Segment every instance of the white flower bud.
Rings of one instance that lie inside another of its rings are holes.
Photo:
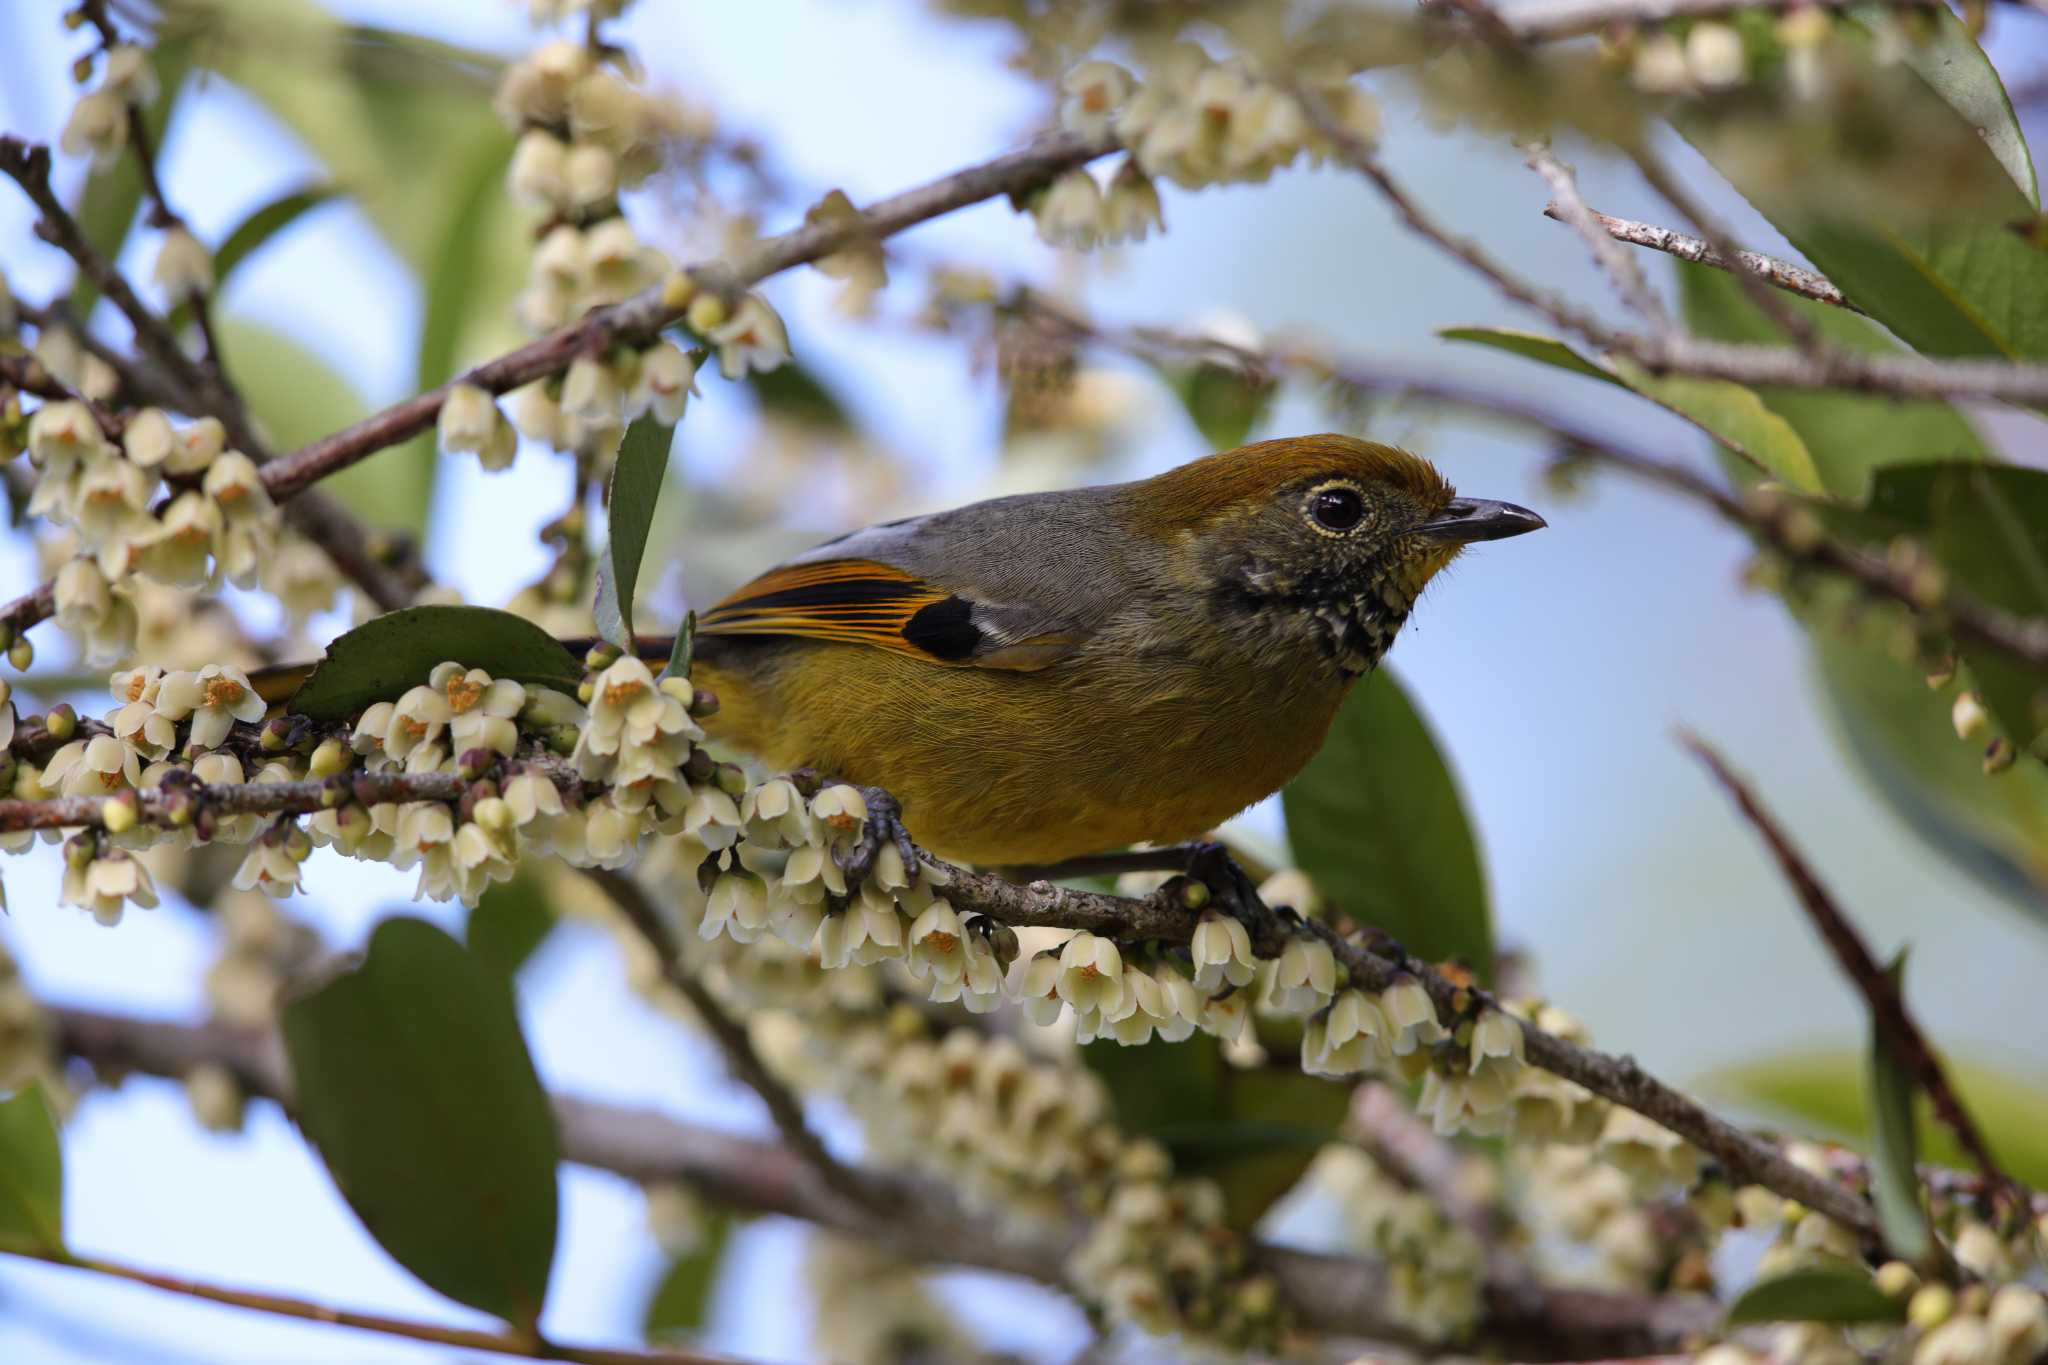
[[[1092,135],[1107,132],[1137,85],[1130,72],[1115,63],[1095,60],[1080,63],[1069,70],[1060,81],[1061,99],[1058,112],[1060,125],[1070,131]]]
[[[613,153],[604,147],[594,143],[579,143],[568,153],[565,169],[566,194],[570,206],[582,209],[590,209],[610,202],[618,193],[618,165]]]
[[[1746,57],[1741,38],[1734,28],[1724,23],[1705,21],[1694,25],[1687,35],[1685,46],[1685,64],[1693,80],[1705,89],[1719,89],[1739,84],[1746,76]]]
[[[681,421],[689,398],[696,394],[696,365],[687,354],[671,342],[662,342],[644,352],[628,404],[629,411],[650,412],[664,425],[675,425]]]
[[[508,172],[508,187],[514,196],[533,207],[549,211],[560,209],[569,203],[567,167],[569,150],[561,140],[542,128],[530,128],[521,137],[515,149]]]
[[[157,408],[146,408],[134,413],[129,419],[122,435],[123,448],[129,460],[142,467],[152,468],[165,463],[176,448],[177,436],[166,415]]]
[[[159,82],[146,50],[134,45],[124,44],[108,49],[99,89],[118,95],[128,103],[139,108],[153,103],[159,94]]]
[[[472,384],[458,384],[451,388],[438,416],[438,436],[442,451],[449,453],[474,453],[483,451],[491,442],[497,429],[504,421],[491,394],[487,390]]]
[[[154,266],[153,279],[169,298],[176,302],[190,299],[211,290],[215,281],[212,257],[193,235],[182,226],[175,226],[165,231]]]
[[[128,109],[117,91],[99,90],[82,96],[72,110],[59,138],[60,149],[68,156],[91,156],[96,166],[103,167],[113,161],[126,146],[128,127]]]
[[[1679,94],[1689,89],[1691,81],[1686,54],[1678,39],[1668,32],[1660,32],[1642,40],[1636,48],[1631,75],[1635,87],[1647,94]]]
[[[1041,239],[1049,245],[1084,250],[1091,248],[1100,240],[1103,224],[1102,194],[1094,178],[1084,167],[1061,174],[1038,199],[1033,209],[1034,219]]]

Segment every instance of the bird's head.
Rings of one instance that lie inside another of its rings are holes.
[[[1141,535],[1169,546],[1185,585],[1202,589],[1218,615],[1257,628],[1311,638],[1347,675],[1366,671],[1384,652],[1427,582],[1469,543],[1518,535],[1546,525],[1540,515],[1514,504],[1461,496],[1428,461],[1400,449],[1335,433],[1261,442],[1207,457],[1131,486],[1131,519]]]

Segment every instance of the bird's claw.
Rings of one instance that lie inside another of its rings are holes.
[[[920,871],[920,861],[917,848],[902,820],[900,804],[889,792],[877,787],[860,787],[860,792],[867,809],[867,817],[857,838],[834,853],[834,859],[844,876],[849,895],[856,894],[873,870],[884,847],[893,845],[901,857],[907,882],[915,885]]]
[[[1184,877],[1208,890],[1209,906],[1242,922],[1254,942],[1271,937],[1292,910],[1267,907],[1256,885],[1221,842],[1206,841],[1188,845]]]

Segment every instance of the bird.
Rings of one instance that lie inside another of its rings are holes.
[[[1391,445],[1330,433],[1269,440],[1200,458],[1140,481],[1007,496],[867,527],[826,542],[749,581],[700,615],[691,678],[718,698],[710,740],[774,770],[820,773],[874,792],[869,804],[927,854],[983,867],[1046,866],[1109,850],[1191,841],[1290,782],[1320,747],[1347,693],[1381,661],[1427,584],[1469,544],[1521,535],[1547,523],[1517,504],[1462,496],[1426,459]]]

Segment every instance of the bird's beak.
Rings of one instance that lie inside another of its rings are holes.
[[[1539,514],[1515,504],[1485,499],[1458,497],[1449,502],[1438,516],[1422,525],[1418,533],[1436,540],[1456,544],[1503,539],[1543,528],[1548,524]]]

